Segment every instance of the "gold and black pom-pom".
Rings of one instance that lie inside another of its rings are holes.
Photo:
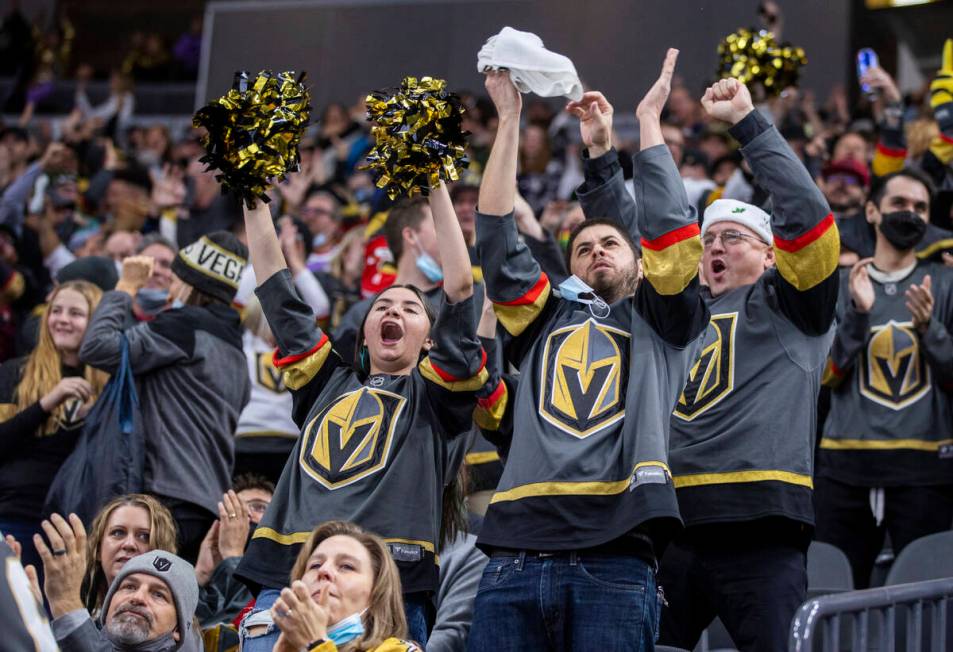
[[[808,64],[804,49],[787,43],[778,44],[770,31],[741,28],[724,38],[718,46],[719,64],[717,75],[719,79],[733,77],[746,84],[761,84],[768,95],[778,95],[785,89],[797,85],[801,67]]]
[[[253,79],[245,70],[235,73],[233,85],[226,95],[209,103],[193,116],[193,125],[206,128],[207,133],[202,142],[207,154],[200,160],[210,169],[219,170],[215,178],[223,184],[223,189],[235,192],[251,207],[258,198],[268,203],[267,191],[275,180],[282,180],[288,172],[297,171],[300,161],[298,147],[303,132],[308,125],[310,114],[310,96],[307,89],[292,70],[273,75],[270,71],[261,71]]]
[[[392,200],[401,195],[428,194],[431,187],[437,185],[441,179],[445,181],[456,181],[468,164],[466,153],[466,134],[462,128],[462,118],[465,110],[458,96],[446,91],[446,81],[429,77],[405,77],[399,87],[370,93],[366,99],[368,121],[372,123],[371,132],[376,144],[367,155],[366,163],[360,167],[374,172],[376,186],[384,190]]]

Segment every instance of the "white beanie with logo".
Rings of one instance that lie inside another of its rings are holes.
[[[733,199],[718,199],[711,203],[705,210],[701,230],[701,235],[703,239],[707,231],[712,225],[721,222],[734,222],[747,227],[753,231],[765,242],[769,244],[773,243],[773,236],[770,216],[763,210],[753,205]]]

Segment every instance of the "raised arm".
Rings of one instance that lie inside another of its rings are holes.
[[[302,300],[296,290],[267,207],[259,201],[253,209],[245,208],[245,221],[249,250],[257,282],[256,293],[278,346],[274,356],[274,365],[282,371],[284,384],[294,393],[293,419],[301,427],[313,402],[323,387],[324,381],[336,367],[344,363],[333,353],[329,338],[315,323],[315,317],[311,307]]]
[[[259,285],[287,266],[281,246],[273,224],[270,210],[264,202],[258,201],[254,208],[244,207],[246,233],[251,261]]]
[[[667,342],[678,346],[685,345],[707,327],[709,316],[699,293],[698,268],[702,250],[696,212],[689,202],[679,173],[671,154],[661,135],[660,114],[667,99],[678,51],[669,48],[659,78],[640,103],[637,110],[642,136],[642,149],[635,158],[636,201],[640,206],[639,221],[644,279],[636,294],[636,306],[640,313]]]
[[[753,171],[757,184],[769,192],[772,200],[772,225],[777,272],[766,277],[776,285],[780,311],[806,334],[819,334],[827,331],[833,321],[836,308],[839,280],[837,269],[840,246],[838,230],[829,205],[806,169],[774,126],[754,108],[748,89],[736,79],[725,79],[708,88],[702,100],[703,107],[712,117],[731,123],[730,133],[743,145],[741,151]]]
[[[626,189],[618,153],[612,146],[611,138],[614,109],[601,92],[591,91],[584,94],[580,101],[568,103],[566,110],[580,119],[580,133],[586,149],[583,155],[584,181],[575,192],[587,218],[609,218],[619,222],[636,242],[639,238],[638,227],[638,206]]]
[[[451,303],[457,303],[473,295],[473,273],[465,240],[445,184],[441,183],[430,191],[429,202],[433,216],[437,240],[440,244],[441,264],[444,276],[443,285],[444,292]]]
[[[480,187],[477,223],[477,251],[484,277],[486,292],[493,304],[500,323],[511,336],[520,340],[506,352],[510,361],[519,366],[526,348],[519,343],[533,340],[533,325],[549,303],[552,293],[548,278],[519,237],[513,213],[516,189],[516,176],[521,99],[507,72],[488,72],[486,86],[499,116],[498,130]]]
[[[519,126],[522,102],[520,94],[510,78],[508,71],[491,71],[486,74],[485,86],[497,110],[498,116],[497,132],[483,176],[479,192],[478,209],[483,215],[505,216],[513,211],[516,188],[519,138]]]

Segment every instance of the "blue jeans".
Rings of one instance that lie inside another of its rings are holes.
[[[271,618],[270,610],[280,595],[280,590],[274,589],[261,589],[257,596],[255,606],[246,616],[241,623],[239,631],[240,641],[240,649],[244,652],[271,652],[280,635],[280,631]],[[266,625],[264,633],[248,636],[247,628],[256,625]]]
[[[271,652],[280,635],[280,630],[274,623],[269,611],[280,595],[280,590],[262,589],[257,597],[255,606],[241,623],[240,632],[241,648],[242,652]],[[412,593],[404,596],[405,615],[408,622],[408,637],[425,647],[433,622],[433,607],[428,595],[421,593]],[[254,625],[266,625],[265,631],[259,635],[248,636],[247,627]]]
[[[642,559],[632,556],[582,551],[550,555],[535,553],[494,554],[485,568],[474,605],[474,615],[468,642],[469,652],[543,650],[562,650],[604,652],[653,650],[658,626],[659,601],[654,570]]]
[[[426,646],[434,622],[435,610],[432,601],[427,593],[410,593],[403,595],[404,609],[408,627],[408,638],[416,642],[422,647]]]

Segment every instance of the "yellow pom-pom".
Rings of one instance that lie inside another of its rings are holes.
[[[262,71],[252,80],[246,71],[236,72],[233,87],[224,96],[208,104],[194,115],[193,124],[208,131],[202,142],[207,154],[200,160],[209,168],[221,171],[216,177],[226,190],[235,191],[251,207],[257,199],[269,201],[266,193],[275,179],[283,179],[287,173],[298,169],[299,160],[298,144],[310,118],[310,97],[307,89],[291,70],[274,76],[270,71]]]
[[[765,30],[757,30],[742,28],[726,36],[718,46],[719,64],[717,75],[719,79],[734,77],[746,84],[761,84],[770,94],[778,94],[786,88],[797,85],[801,67],[808,63],[803,49],[789,44],[778,44],[773,34]]]
[[[465,109],[456,95],[446,91],[446,82],[440,79],[407,77],[398,88],[372,92],[366,99],[368,120],[373,124],[371,131],[376,143],[362,168],[370,170],[375,174],[377,187],[384,189],[391,199],[403,195],[428,194],[430,189],[441,181],[456,181],[468,164],[466,153],[466,133],[462,129],[462,119]]]

